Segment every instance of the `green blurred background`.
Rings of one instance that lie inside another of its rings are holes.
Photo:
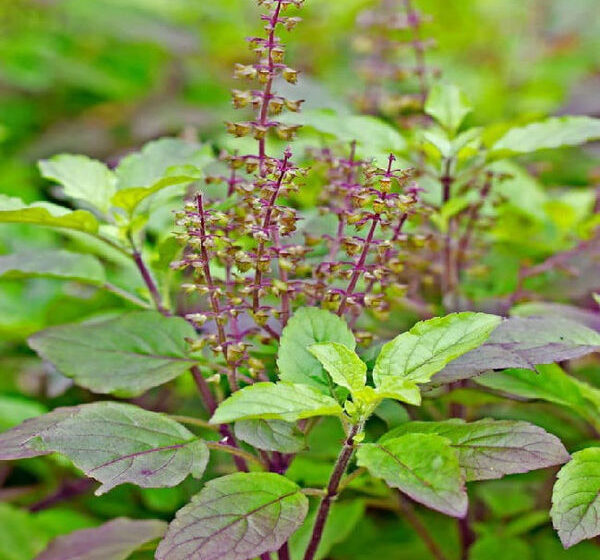
[[[251,59],[243,38],[258,31],[257,9],[253,0],[3,0],[0,4],[0,191],[30,200],[36,197],[41,184],[33,164],[38,159],[59,152],[78,152],[109,160],[156,137],[181,133],[185,127],[194,127],[203,139],[221,133],[221,125],[231,110],[227,91],[234,84],[230,73],[234,62]],[[600,66],[600,24],[598,0],[417,0],[416,6],[434,19],[425,28],[425,34],[436,39],[438,46],[429,56],[446,78],[461,85],[474,102],[476,119],[486,124],[501,120],[524,119],[560,112],[600,114],[600,101],[597,96]],[[347,103],[347,96],[356,86],[356,63],[351,47],[357,13],[373,4],[372,0],[308,0],[302,14],[304,21],[290,37],[290,62],[304,72],[300,89],[315,104]]]

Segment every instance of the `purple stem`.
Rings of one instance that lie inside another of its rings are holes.
[[[340,483],[343,476],[354,451],[354,439],[361,427],[357,424],[352,426],[338,457],[331,475],[325,494],[320,503],[310,541],[303,560],[313,560],[323,535],[323,531],[326,523],[331,505],[337,495]]]

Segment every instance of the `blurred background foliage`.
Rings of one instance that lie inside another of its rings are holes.
[[[184,135],[219,143],[223,137],[223,122],[231,116],[232,65],[253,59],[243,39],[257,33],[258,10],[252,0],[4,0],[0,2],[0,193],[30,201],[56,198],[52,186],[38,175],[37,160],[62,152],[82,153],[114,164],[125,154],[158,137]],[[438,42],[428,59],[447,79],[460,85],[474,104],[469,126],[526,122],[549,115],[570,113],[600,116],[600,21],[597,0],[416,0],[417,7],[432,18],[424,32]],[[49,408],[90,399],[88,394],[64,393],[65,378],[45,374],[40,363],[26,347],[25,337],[45,326],[71,321],[122,303],[111,294],[49,279],[18,280],[3,279],[0,283],[0,428],[4,430],[46,410],[33,399],[43,395]],[[12,477],[0,500],[23,501],[35,511],[28,512],[0,504],[0,560],[29,560],[51,537],[119,515],[169,518],[197,488],[197,481],[188,481],[179,488],[148,490],[123,486],[100,498],[81,497],[70,507],[44,508],[44,497],[70,493],[69,484],[81,484],[72,467],[56,458],[22,462],[14,472],[0,465],[0,481]],[[361,10],[373,5],[373,0],[308,0],[302,14],[304,21],[291,36],[288,61],[302,72],[298,96],[309,100],[306,107],[351,107],[351,94],[361,87],[356,75],[357,59],[352,47],[358,34],[355,21]],[[593,147],[555,151],[550,158],[526,160],[544,184],[551,186],[584,186],[597,183],[600,171]],[[338,551],[341,558],[351,549],[355,558],[392,557],[400,544],[413,560],[429,556],[412,531],[401,525],[383,541],[373,525],[385,519],[370,518]],[[0,254],[57,245],[58,233],[33,227],[3,224],[0,230]],[[575,419],[563,423],[540,407],[527,409],[539,424],[555,422],[547,428],[571,443],[582,439]],[[511,506],[510,480],[481,485],[482,498],[490,508]],[[549,530],[536,534],[536,559],[576,558],[563,552]],[[438,515],[426,513],[433,533],[449,534],[449,521]],[[498,522],[527,514],[533,505],[516,503],[511,511],[499,511]],[[597,547],[587,542],[578,547],[579,560],[597,556]],[[175,399],[190,393],[187,378],[178,381]],[[148,397],[159,403],[164,396],[159,392]]]

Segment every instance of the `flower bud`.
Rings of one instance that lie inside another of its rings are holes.
[[[291,68],[288,67],[283,70],[283,76],[286,81],[291,84],[296,84],[298,80],[298,72],[295,70]]]

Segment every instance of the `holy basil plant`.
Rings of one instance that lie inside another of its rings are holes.
[[[38,163],[52,202],[0,195],[1,250],[0,261],[0,332],[12,354],[0,363],[1,372],[19,370],[17,388],[37,399],[0,391],[0,449],[2,494],[10,503],[0,505],[0,560],[121,560],[153,556],[158,560],[365,560],[373,557],[447,560],[593,558],[597,548],[581,541],[600,536],[600,378],[593,354],[599,351],[600,204],[593,177],[571,190],[542,185],[540,159],[600,138],[600,120],[580,115],[484,126],[462,89],[437,79],[426,58],[425,17],[407,0],[386,0],[358,17],[366,69],[356,114],[348,107],[301,111],[304,100],[291,93],[301,74],[287,63],[281,35],[297,27],[303,0],[258,0],[264,33],[247,39],[257,59],[234,65],[233,106],[245,115],[225,123],[230,137],[200,143],[188,137],[157,139],[109,165],[83,155],[61,154]],[[396,49],[408,48],[417,66],[399,65]],[[71,532],[65,535],[55,518],[67,519]],[[4,323],[13,310],[22,320]]]
[[[380,408],[393,402],[420,406],[424,389],[454,362],[479,352],[508,321],[491,314],[464,312],[423,321],[383,345],[369,365],[355,352],[356,342],[344,321],[329,311],[308,307],[297,310],[284,329],[278,351],[277,382],[259,382],[243,387],[218,404],[208,423],[152,412],[132,404],[110,400],[59,409],[30,419],[0,436],[0,459],[18,459],[53,453],[62,454],[87,476],[100,482],[98,496],[125,482],[145,488],[173,487],[189,476],[203,478],[211,453],[225,452],[244,462],[241,472],[210,477],[188,505],[179,510],[156,549],[157,560],[218,559],[245,560],[292,548],[294,556],[309,560],[325,555],[330,517],[336,509],[363,502],[382,480],[377,494],[393,503],[402,496],[451,517],[464,518],[469,507],[466,483],[565,464],[554,490],[553,520],[566,546],[600,532],[596,516],[598,489],[588,472],[599,462],[592,448],[575,454],[572,459],[558,438],[527,421],[491,420],[406,421],[377,437],[368,425]],[[187,325],[149,311],[102,322],[45,331],[32,338],[33,346],[60,369],[87,387],[89,377],[104,385],[95,389],[108,393],[138,392],[139,378],[167,370],[167,376],[147,379],[150,384],[159,384],[194,367],[195,358],[175,342],[184,340]],[[102,528],[75,533],[51,545],[39,558],[54,559],[70,557],[86,543],[83,558],[97,558],[111,538],[111,558],[124,558],[132,548],[161,535],[160,524],[128,527],[123,520],[119,529],[112,521]],[[302,486],[285,474],[286,466],[301,459],[311,432],[325,416],[336,418],[344,435],[324,489]],[[213,438],[231,423],[239,444]],[[79,352],[99,353],[92,371]],[[580,344],[600,344],[600,337],[590,330]],[[161,329],[134,330],[163,320]],[[196,434],[178,420],[203,427]],[[302,542],[293,539],[298,530],[308,532]],[[64,350],[68,339],[71,352]]]

